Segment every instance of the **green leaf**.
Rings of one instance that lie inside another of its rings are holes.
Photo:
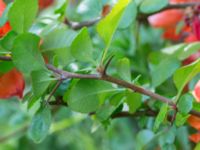
[[[22,33],[27,32],[32,25],[33,22],[37,14],[38,8],[38,1],[36,0],[15,0],[8,14],[9,20],[13,30],[17,32],[18,33]]]
[[[123,58],[119,60],[117,64],[117,72],[121,78],[125,80],[130,82],[131,80],[131,75],[130,66],[130,62],[128,58]]]
[[[182,67],[176,71],[173,77],[174,81],[175,84],[177,89],[178,89],[178,94],[177,99],[178,99],[185,85],[194,77],[200,72],[200,59],[191,64],[187,66]]]
[[[159,140],[159,144],[162,148],[163,147],[167,144],[168,145],[169,144],[173,144],[175,140],[176,136],[176,130],[175,126],[172,127],[167,130],[167,133],[166,131],[160,136],[158,140]]]
[[[102,99],[104,99],[106,94],[107,93],[115,91],[115,89],[109,84],[103,81],[98,81],[83,79],[79,81],[78,82],[75,86],[74,85],[70,93],[69,98],[67,101],[69,107],[75,111],[81,112],[83,113],[87,113],[95,111],[99,108],[101,100]]]
[[[189,113],[190,111],[191,109],[192,111],[193,105],[193,101],[194,99],[192,95],[190,94],[186,94],[180,97],[182,98],[179,99],[177,107],[178,107],[178,111],[183,114],[185,115]]]
[[[140,7],[140,11],[144,13],[152,13],[160,10],[166,6],[168,5],[168,0],[145,0],[141,3]]]
[[[102,122],[102,121],[106,121],[118,107],[109,105],[104,104],[106,105],[104,105],[101,107],[99,107],[101,108],[97,110],[96,115],[98,119],[98,120]]]
[[[179,127],[183,125],[187,120],[190,115],[185,115],[178,112],[176,115],[175,122],[176,126]]]
[[[0,41],[1,46],[5,49],[11,51],[11,50],[13,46],[14,41],[17,36],[17,33],[13,32],[15,31],[11,31],[3,37]]]
[[[181,62],[174,58],[169,58],[165,59],[151,70],[152,84],[155,87],[159,86],[161,84],[167,79],[171,76],[172,76],[175,71],[179,68],[181,64],[179,63]]]
[[[8,13],[12,5],[12,3],[11,3],[7,5],[6,8],[3,13],[1,17],[0,18],[0,27],[2,27],[8,20]]]
[[[200,42],[196,42],[189,44],[183,49],[181,54],[179,56],[180,59],[183,60],[187,58],[194,53],[198,52],[200,49]]]
[[[176,57],[180,55],[187,44],[183,43],[175,45],[168,47],[167,47],[161,50],[162,53]]]
[[[58,58],[60,65],[66,66],[67,65],[73,62],[74,61],[74,57],[71,55],[71,51],[70,48],[66,47],[66,48],[55,49],[54,54],[55,52],[55,54]]]
[[[51,123],[51,113],[49,108],[45,107],[46,108],[40,108],[40,110],[36,113],[31,122],[31,124],[29,128],[29,135],[32,140],[36,143],[39,143],[45,139],[45,138],[48,134]]]
[[[1,73],[5,73],[9,71],[14,68],[14,66],[13,62],[9,61],[0,61],[0,76],[1,74]]]
[[[176,150],[176,145],[172,143],[173,144],[167,144],[162,147],[162,150]]]
[[[52,31],[43,37],[43,42],[41,46],[42,51],[56,51],[58,49],[62,49],[68,47],[70,47],[72,42],[73,42],[73,41],[77,34],[76,32],[65,28],[60,28],[56,29]]]
[[[126,7],[130,2],[130,0],[119,0],[117,4],[113,7],[112,11],[103,19],[97,24],[97,31],[99,34],[103,39],[106,44],[106,49],[104,51],[103,60],[104,60],[109,46],[110,46],[111,41],[119,23],[124,11]]]
[[[200,148],[200,143],[199,143],[195,146],[194,150],[199,150]]]
[[[137,134],[136,139],[136,149],[138,150],[142,150],[144,146],[150,142],[154,137],[155,136],[153,132],[150,130],[142,130]]]
[[[99,17],[100,12],[101,14],[102,9],[102,5],[101,1],[87,0],[82,0],[78,6],[77,9],[78,14],[82,15],[81,16],[81,18],[83,18],[85,20],[91,20],[91,19]]]
[[[124,12],[119,24],[119,28],[122,29],[124,29],[128,27],[135,21],[137,14],[137,7],[135,1],[132,1],[127,7]]]
[[[93,49],[92,42],[89,35],[87,28],[83,28],[79,33],[75,39],[74,40],[71,46],[71,53],[75,59],[79,60],[77,61],[86,62],[93,62]]]
[[[161,123],[165,120],[168,110],[168,104],[163,104],[159,112],[159,113],[156,118],[154,126],[154,131],[158,130]]]
[[[195,101],[193,101],[193,110],[200,111],[200,103]]]
[[[139,107],[140,109],[140,107],[142,103],[142,95],[138,93],[134,93],[131,91],[127,91],[126,93],[126,97],[125,102],[128,104],[129,108],[129,112],[132,113],[136,112]]]
[[[32,85],[33,91],[35,97],[39,97],[45,92],[52,80],[52,78],[50,78],[51,73],[45,70],[39,70],[31,72]]]
[[[12,55],[13,61],[17,68],[21,71],[26,74],[28,74],[34,70],[40,70],[45,68],[45,64],[42,56],[38,48],[40,39],[39,37],[33,34],[29,33],[25,33],[20,35],[15,39],[12,51]]]

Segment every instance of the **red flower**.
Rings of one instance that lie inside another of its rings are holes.
[[[196,99],[197,102],[200,102],[200,79],[195,86],[194,88],[193,95]]]
[[[170,10],[166,10],[156,14],[149,17],[148,20],[151,25],[156,28],[164,28],[164,29],[176,26],[179,21],[183,18],[183,14],[184,15],[182,10],[176,9],[172,9]]]
[[[195,143],[199,143],[200,141],[200,133],[197,133],[190,135],[189,138],[191,141]]]
[[[6,4],[2,1],[4,0],[0,0],[0,15],[1,17],[6,7]]]
[[[10,71],[0,76],[0,99],[7,99],[14,96],[18,96],[20,98],[24,97],[23,96],[23,92],[25,84],[22,74],[14,68]],[[11,29],[9,22],[5,23],[1,28],[0,26],[0,37],[2,37],[8,33]],[[3,0],[0,0],[0,15],[1,17],[6,7],[5,2],[4,4]]]
[[[199,16],[195,16],[193,20],[192,25],[193,31],[198,40],[200,40],[200,21]]]
[[[11,29],[11,27],[9,23],[7,22],[6,24],[1,27],[0,28],[0,38],[7,34]],[[0,17],[1,17],[6,7],[5,2],[4,4],[3,0],[0,0]]]
[[[3,99],[7,99],[14,96],[19,96],[17,97],[21,98],[23,97],[23,93],[25,85],[24,78],[23,80],[23,75],[18,71],[14,68],[15,69],[13,69],[5,74],[3,74],[0,78],[0,98]]]
[[[53,4],[54,0],[39,0],[39,8],[42,9],[46,8],[51,5]]]
[[[191,126],[199,131],[200,129],[200,118],[195,116],[190,116],[188,120],[188,122],[190,125]],[[197,133],[190,135],[189,138],[192,142],[196,143],[200,142],[200,134],[198,131]]]
[[[176,33],[176,28],[174,27],[172,28],[170,28],[166,29],[164,33],[163,34],[163,38],[168,40],[179,41],[180,37],[181,39],[181,34]]]
[[[196,2],[200,2],[200,0],[170,0],[170,2],[171,4],[184,3]]]
[[[184,42],[187,43],[197,42],[198,40],[196,36],[197,35],[195,35],[191,33],[191,34],[184,39]]]

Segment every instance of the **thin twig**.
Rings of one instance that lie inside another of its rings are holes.
[[[140,94],[146,95],[154,99],[155,100],[160,101],[166,103],[171,106],[172,106],[172,109],[176,110],[177,108],[176,104],[170,99],[169,99],[158,94],[152,92],[152,91],[145,89],[141,87],[125,81],[123,80],[118,79],[108,75],[104,75],[104,76],[97,74],[78,74],[69,72],[59,69],[58,69],[53,66],[49,64],[47,64],[46,67],[50,70],[59,75],[61,75],[62,79],[76,78],[83,79],[89,79],[100,80],[107,81],[111,83],[114,83],[120,86],[131,89],[132,90],[135,92],[142,93]],[[196,115],[194,116],[200,117],[200,112],[193,110],[191,110],[190,113],[192,115]],[[11,58],[10,60],[12,60]]]
[[[106,64],[105,65],[103,72],[103,76],[107,74],[107,71],[110,64],[114,57],[114,55],[112,55],[108,60]]]
[[[51,101],[48,103],[49,105],[58,106],[68,106],[68,104],[63,101],[63,97],[62,96],[58,96],[58,98],[57,96],[55,101]]]
[[[47,104],[50,102],[51,98],[56,91],[62,83],[62,80],[59,80],[56,84],[52,91],[51,92],[46,102],[47,102]]]
[[[72,78],[87,79],[91,79],[107,81],[111,83],[114,83],[120,86],[131,89],[132,90],[135,92],[142,93],[140,94],[146,95],[154,99],[155,100],[160,101],[166,103],[171,106],[172,106],[172,109],[176,110],[177,108],[176,104],[170,99],[169,99],[158,94],[152,92],[152,91],[145,89],[141,87],[125,81],[112,77],[108,75],[106,75],[102,76],[97,74],[98,75],[93,74],[89,75],[72,73],[62,70],[58,69],[51,65],[47,65],[48,69],[54,72],[61,74],[62,76],[66,76],[66,78]],[[194,115],[198,117],[200,117],[200,112],[193,110],[192,111],[191,109],[190,114]]]
[[[167,98],[152,92],[141,87],[125,81],[123,80],[118,79],[105,74],[105,75],[102,76],[97,74],[81,74],[71,73],[66,71],[60,70],[51,65],[48,64],[47,66],[49,70],[53,71],[54,72],[58,73],[64,77],[69,78],[84,78],[91,79],[102,80],[117,84],[118,85],[123,87],[128,88],[134,91],[135,92],[141,93],[145,95],[149,96],[155,99],[156,100],[163,101],[161,102],[167,103],[174,108],[176,108],[176,104],[171,101],[171,100]]]
[[[75,30],[78,30],[84,27],[89,27],[94,25],[101,20],[101,17],[96,17],[98,18],[89,21],[81,22],[77,22],[69,21],[67,18],[65,21],[66,24],[71,28]]]
[[[9,56],[0,56],[0,60],[5,61],[12,61],[11,57]]]
[[[172,9],[183,9],[188,7],[192,7],[195,6],[200,5],[200,2],[190,2],[190,3],[174,4],[170,4],[165,7],[162,9],[158,11],[152,13],[146,14],[140,13],[137,18],[138,20],[142,21],[147,20],[147,19],[149,16],[162,11]],[[100,21],[103,17],[99,17],[95,18],[95,19],[83,22],[75,22],[71,21],[66,18],[65,20],[65,24],[66,24],[71,28],[74,30],[78,30],[84,27],[90,27],[94,25]]]

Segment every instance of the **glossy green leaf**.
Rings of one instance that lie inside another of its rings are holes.
[[[153,139],[155,135],[154,134],[151,130],[146,130],[148,129],[144,130],[139,131],[139,132],[136,137],[136,142],[137,140],[136,145],[136,149],[141,150],[142,150],[145,145],[149,143],[147,142],[149,142]]]
[[[159,140],[159,145],[162,147],[166,146],[164,145],[173,144],[174,143],[176,136],[176,130],[175,126],[173,126],[165,132],[160,136],[158,140]]]
[[[108,15],[97,24],[97,31],[101,37],[102,37],[106,44],[109,44],[112,39],[114,33],[120,21],[121,17],[122,16],[124,11],[126,7],[130,2],[130,0],[119,0],[117,4],[116,4]]]
[[[75,60],[71,53],[71,51],[69,47],[65,47],[67,48],[63,48],[55,49],[54,54],[57,56],[59,64],[63,65],[64,66],[65,66],[71,63]]]
[[[155,131],[159,129],[160,124],[164,121],[168,112],[168,104],[163,104],[157,116],[155,121],[154,128]]]
[[[200,143],[199,143],[195,146],[194,150],[199,150],[200,148]]]
[[[140,107],[142,103],[142,95],[138,93],[134,93],[131,91],[127,91],[126,93],[126,97],[125,102],[128,104],[129,108],[129,112],[132,113],[136,112],[139,107],[140,109]]]
[[[182,43],[181,44],[173,45],[165,48],[161,50],[162,53],[173,56],[175,57],[180,55],[183,51],[183,50],[186,46],[188,44]]]
[[[27,32],[32,25],[33,22],[37,14],[38,8],[38,0],[15,0],[12,6],[9,11],[8,15],[9,21],[12,27],[12,29],[18,33],[20,33]]]
[[[187,58],[191,55],[199,51],[200,49],[200,42],[193,42],[195,43],[188,44],[183,50],[179,57],[182,61],[183,60]]]
[[[193,110],[200,111],[200,103],[195,101],[193,101]]]
[[[168,5],[168,0],[143,0],[143,1],[140,6],[140,11],[144,13],[152,13],[160,10],[166,6]]]
[[[29,74],[31,71],[36,70],[44,69],[45,68],[45,64],[42,56],[38,48],[40,39],[39,37],[33,34],[29,33],[25,33],[20,35],[15,39],[12,51],[12,58],[14,63],[19,70],[26,74]]]
[[[11,31],[5,35],[0,41],[1,46],[5,49],[11,51],[11,50],[13,46],[14,41],[17,36],[17,33],[13,32],[15,31]]]
[[[194,99],[192,95],[190,94],[186,94],[182,96],[181,96],[178,102],[178,106],[177,104],[178,110],[179,112],[185,115],[187,114],[192,110],[193,106],[193,101]]]
[[[185,115],[178,112],[176,115],[175,122],[176,126],[180,127],[181,126],[185,123],[190,115]]]
[[[174,81],[175,84],[177,89],[178,89],[178,98],[183,89],[186,84],[194,77],[200,72],[200,59],[198,60],[191,64],[187,66],[182,67],[176,71],[173,77]]]
[[[80,14],[83,19],[84,17],[84,20],[93,20],[91,19],[95,18],[99,17],[99,15],[101,12],[101,1],[87,0],[82,0],[78,6],[77,9],[78,14]]]
[[[165,59],[151,70],[152,84],[155,87],[160,85],[161,84],[171,76],[172,76],[175,71],[180,67],[181,63],[177,59],[173,58],[169,58]]]
[[[9,71],[14,68],[14,66],[13,62],[9,61],[0,61],[0,74],[3,73],[5,73]]]
[[[101,108],[97,110],[96,115],[99,121],[106,121],[112,114],[116,109],[117,107],[109,105],[102,105],[104,106],[100,107]]]
[[[162,149],[163,150],[176,150],[176,146],[173,144],[167,144],[163,146]]]
[[[48,35],[44,35],[43,38],[44,39],[42,44],[41,47],[42,51],[56,51],[58,49],[62,49],[68,47],[70,47],[72,42],[73,42],[73,41],[77,34],[76,32],[65,28],[57,28],[59,29],[55,29],[47,34]]]
[[[45,70],[39,70],[31,72],[32,85],[34,96],[39,97],[45,92],[52,80],[51,76],[50,78],[51,73]]]
[[[130,62],[128,58],[123,58],[119,60],[117,64],[117,72],[121,78],[129,82],[131,81],[131,73]]]
[[[108,15],[97,24],[97,31],[102,38],[106,44],[106,48],[105,48],[103,56],[103,60],[104,60],[107,53],[108,47],[109,47],[114,34],[117,28],[121,18],[123,14],[125,9],[130,2],[130,0],[119,0],[117,4],[116,4]]]
[[[71,46],[71,53],[75,59],[79,60],[77,61],[86,62],[93,62],[93,49],[92,42],[89,35],[87,28],[83,28],[79,33],[75,39],[74,40]]]
[[[133,0],[126,8],[120,21],[119,26],[120,29],[124,29],[128,27],[135,21],[137,14],[137,7],[135,1]]]
[[[40,109],[34,116],[31,122],[31,124],[29,130],[29,135],[32,140],[36,143],[39,143],[45,139],[45,138],[48,134],[51,123],[51,113],[49,108],[45,107],[46,108],[40,108]]]
[[[115,89],[109,84],[103,81],[97,81],[91,80],[83,79],[79,81],[78,82],[77,84],[73,86],[72,90],[70,92],[69,98],[67,101],[67,102],[69,106],[72,110],[84,113],[87,113],[95,111],[98,109],[100,105],[101,99],[102,98],[104,99],[105,94],[111,92],[115,91]]]

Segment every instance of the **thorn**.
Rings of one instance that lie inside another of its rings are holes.
[[[114,57],[114,55],[110,56],[110,57],[106,63],[103,71],[103,75],[106,75],[107,70],[111,62]]]

